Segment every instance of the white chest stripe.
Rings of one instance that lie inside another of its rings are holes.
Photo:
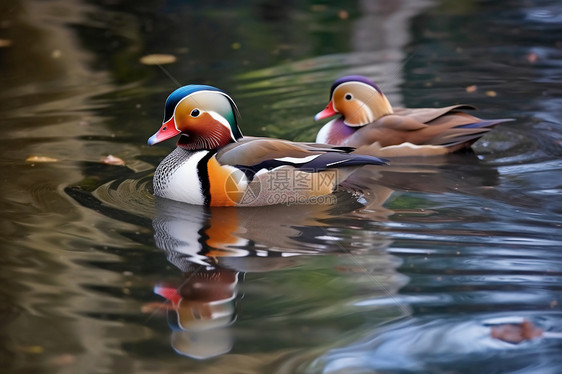
[[[332,129],[331,129],[336,120],[331,120],[331,121],[324,125],[320,130],[317,135],[316,140],[317,143],[324,143],[329,144],[328,138],[330,133]]]
[[[166,198],[190,203],[196,205],[204,205],[204,196],[202,192],[199,177],[197,171],[197,164],[209,151],[201,151],[195,153],[172,174],[164,192]],[[193,188],[194,183],[200,187],[198,188]]]

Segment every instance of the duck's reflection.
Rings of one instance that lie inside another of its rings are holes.
[[[182,277],[176,281],[161,283],[155,286],[154,292],[164,298],[164,302],[146,304],[142,310],[146,313],[166,313],[171,330],[171,345],[177,353],[198,359],[205,359],[229,352],[233,345],[231,326],[237,317],[238,285],[246,272],[263,272],[295,266],[313,255],[331,253],[348,254],[345,243],[329,239],[329,224],[323,222],[335,216],[334,208],[341,214],[343,209],[351,211],[361,206],[351,194],[337,195],[340,204],[283,206],[275,206],[264,208],[212,208],[190,205],[164,199],[156,199],[156,215],[153,221],[154,235],[156,246],[165,251],[168,261],[182,272]],[[383,250],[391,243],[388,238],[370,238],[369,244],[378,251]],[[405,282],[401,282],[391,289],[394,293]],[[392,274],[396,263],[390,260]],[[388,284],[383,290],[388,291]]]
[[[418,192],[426,194],[438,194],[453,193],[468,196],[488,196],[497,200],[504,200],[510,198],[497,193],[493,187],[499,185],[499,174],[496,168],[480,161],[475,153],[469,150],[467,151],[433,157],[404,157],[391,159],[388,166],[374,168],[370,166],[365,166],[346,180],[344,187],[360,191],[363,196],[362,200],[365,205],[363,209],[358,210],[355,215],[367,219],[379,221],[387,221],[393,214],[403,212],[393,209],[389,209],[387,202],[397,192]]]
[[[172,330],[171,337],[171,344],[175,351],[183,355],[199,359],[204,359],[229,352],[232,346],[232,338],[228,326],[232,324],[236,318],[235,305],[239,273],[231,270],[216,267],[193,264],[192,269],[185,267],[184,276],[177,284],[169,283],[162,283],[155,286],[154,292],[166,299],[165,303],[144,307],[147,312],[154,308],[167,311],[169,325]]]
[[[335,195],[336,204],[277,206],[249,208],[213,208],[191,205],[163,199],[155,200],[156,215],[153,221],[155,245],[165,251],[168,260],[183,273],[177,281],[158,284],[153,291],[164,298],[165,302],[146,305],[144,309],[147,313],[166,311],[171,329],[171,345],[178,353],[197,359],[204,359],[224,354],[230,351],[233,345],[232,326],[237,317],[238,287],[246,272],[265,272],[296,266],[309,260],[310,256],[329,253],[349,256],[337,261],[337,271],[352,274],[364,274],[362,280],[369,284],[370,294],[392,298],[409,279],[395,270],[400,264],[400,260],[385,251],[394,242],[387,236],[375,232],[368,226],[374,221],[385,221],[397,211],[383,207],[394,191],[407,190],[432,191],[436,193],[455,191],[474,193],[474,186],[495,185],[498,174],[493,170],[472,174],[466,172],[463,161],[450,162],[456,156],[449,156],[444,159],[436,158],[415,164],[398,162],[393,166],[381,170],[367,167],[358,171],[351,182],[365,195],[361,198],[345,192]],[[410,306],[406,305],[393,306],[393,312],[401,318],[410,315]],[[362,257],[359,261],[352,256],[376,253],[375,257]],[[420,169],[428,171],[421,178]]]
[[[423,192],[428,193],[438,193],[455,192],[472,195],[478,191],[488,187],[497,185],[499,181],[499,173],[495,167],[482,163],[474,152],[469,150],[446,155],[431,157],[404,157],[390,159],[390,165],[385,167],[371,168],[371,172],[354,173],[351,180],[370,189],[384,187],[390,190]]]
[[[155,199],[156,216],[153,221],[154,235],[156,246],[166,251],[169,261],[182,271],[193,263],[205,266],[222,266],[239,271],[266,271],[287,266],[294,262],[292,256],[342,250],[337,246],[330,246],[313,239],[324,234],[324,228],[330,226],[320,222],[334,216],[334,210],[343,205],[351,211],[362,205],[355,202],[353,197],[343,194],[337,197],[338,204],[312,205],[283,205],[238,209],[227,207],[210,207],[195,206],[159,198]],[[303,230],[307,230],[307,236],[303,235]]]

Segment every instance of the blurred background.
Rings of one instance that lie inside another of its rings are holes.
[[[562,5],[556,0],[477,1],[473,0],[316,1],[290,0],[251,1],[3,0],[0,4],[1,239],[0,244],[0,364],[4,373],[485,373],[560,373],[561,319],[562,244],[562,130]],[[429,160],[408,160],[373,176],[373,191],[363,199],[341,192],[335,205],[238,209],[207,209],[153,199],[150,178],[157,164],[175,147],[173,141],[149,148],[145,142],[161,125],[165,97],[180,85],[203,82],[229,92],[240,108],[242,133],[312,142],[320,126],[311,118],[327,104],[331,82],[345,74],[362,74],[376,81],[394,106],[429,107],[466,103],[477,105],[483,118],[515,118],[515,122],[503,124],[474,145],[474,152]],[[551,335],[516,344],[493,340],[487,332],[494,323],[518,323],[527,318]]]

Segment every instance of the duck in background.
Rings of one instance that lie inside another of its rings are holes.
[[[331,87],[330,100],[325,109],[315,115],[315,121],[341,114],[340,116],[324,125],[317,134],[316,142],[358,148],[354,153],[376,155],[382,157],[425,156],[441,155],[467,148],[498,124],[513,119],[484,120],[468,114],[462,110],[477,109],[473,106],[461,104],[440,108],[393,108],[384,94],[377,85],[364,76],[351,75],[338,78]]]
[[[148,141],[149,146],[181,134],[177,148],[166,157],[157,168],[154,175],[154,195],[196,205],[219,206],[256,206],[298,203],[308,203],[319,197],[330,194],[360,166],[386,164],[385,160],[367,155],[352,154],[353,148],[315,144],[309,144],[269,138],[243,137],[237,122],[237,108],[232,98],[218,88],[205,85],[188,85],[175,90],[166,101],[163,125]]]

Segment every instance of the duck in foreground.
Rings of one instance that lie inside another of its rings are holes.
[[[463,104],[440,108],[393,108],[387,98],[375,83],[363,76],[351,75],[337,79],[331,87],[330,100],[326,108],[314,116],[315,121],[340,114],[339,118],[334,119],[323,126],[317,135],[316,142],[357,148],[356,153],[369,154],[386,157],[439,155],[454,152],[470,146],[493,127],[498,124],[512,119],[483,120],[461,111],[476,108],[472,106]]]
[[[315,144],[300,143],[270,138],[243,137],[237,123],[238,110],[233,100],[224,92],[212,86],[200,85],[188,85],[175,90],[166,100],[163,125],[148,141],[149,146],[180,134],[176,149],[165,158],[156,169],[153,180],[154,194],[161,197],[197,205],[222,206],[255,206],[312,202],[322,196],[330,194],[360,166],[385,164],[385,160],[376,157],[352,154],[353,148]]]

